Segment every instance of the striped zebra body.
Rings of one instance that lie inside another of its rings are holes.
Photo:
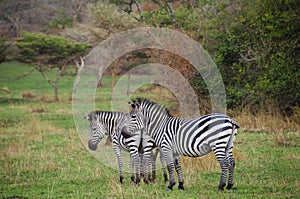
[[[129,166],[131,170],[131,180],[134,181],[134,167],[136,170],[136,175],[135,184],[140,182],[141,161],[139,156],[142,152],[145,164],[149,165],[150,159],[154,145],[154,141],[148,136],[141,137],[141,133],[133,136],[128,136],[120,132],[126,121],[129,116],[121,112],[112,112],[98,111],[94,111],[89,114],[87,118],[90,122],[90,138],[88,142],[89,148],[92,150],[96,150],[98,144],[106,133],[110,136],[112,140],[113,149],[117,157],[120,175],[120,182],[123,183],[123,173],[122,169],[123,165],[122,161],[121,150],[126,151],[130,153],[130,159]],[[155,173],[153,173],[153,178],[155,178]],[[147,183],[148,179],[143,180]]]
[[[192,157],[201,157],[213,151],[222,169],[222,173],[219,187],[219,191],[223,190],[226,183],[226,176],[229,169],[228,189],[232,189],[235,163],[232,153],[234,139],[236,134],[236,129],[240,126],[229,117],[223,114],[211,114],[189,120],[174,117],[163,107],[155,103],[145,99],[136,99],[132,105],[131,119],[128,124],[128,126],[123,129],[129,134],[133,134],[143,128],[153,138],[160,149],[163,156],[167,163],[170,177],[170,183],[167,189],[171,189],[175,184],[174,167],[178,173],[179,189],[184,189],[183,185],[184,181],[182,176],[179,155],[182,155]]]

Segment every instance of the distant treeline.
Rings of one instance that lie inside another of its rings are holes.
[[[253,0],[247,1],[239,0],[227,1],[223,0],[207,1],[140,1],[137,7],[132,1],[119,0],[101,1],[84,0],[60,1],[41,0],[23,1],[19,0],[9,1],[1,0],[0,5],[0,25],[1,35],[0,44],[1,62],[17,59],[18,53],[16,38],[24,37],[23,31],[40,32],[59,35],[75,41],[95,45],[115,33],[134,28],[147,26],[164,27],[178,30],[188,35],[201,43],[213,58],[223,78],[227,93],[228,108],[241,110],[247,106],[254,113],[259,110],[272,107],[284,114],[290,115],[300,104],[300,76],[299,51],[300,47],[299,36],[300,29],[299,10],[299,0]],[[198,74],[194,74],[194,78],[191,82],[193,86],[201,91],[201,95],[208,94],[205,84]],[[145,63],[145,56],[140,60]],[[189,68],[186,63],[181,66]]]

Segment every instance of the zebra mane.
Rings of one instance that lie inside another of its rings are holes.
[[[96,120],[97,117],[101,117],[101,118],[105,116],[105,115],[114,114],[120,115],[124,115],[124,113],[120,112],[104,111],[95,110],[95,111],[90,112],[86,118],[87,119],[91,121],[94,120]]]
[[[167,108],[165,107],[164,106],[152,101],[145,98],[137,98],[133,100],[133,103],[137,105],[137,106],[150,107],[148,106],[153,107],[155,107],[163,113],[167,115],[168,116],[173,117],[173,116]]]
[[[95,110],[97,111],[93,111],[93,113],[99,115],[108,113],[108,114],[112,113],[121,114],[125,114],[121,112],[105,111]]]

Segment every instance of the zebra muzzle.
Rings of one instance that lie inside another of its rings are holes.
[[[89,140],[88,143],[88,145],[89,149],[95,151],[97,148],[97,144],[95,144],[94,145],[93,140]]]

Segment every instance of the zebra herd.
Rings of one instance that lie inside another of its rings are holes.
[[[92,111],[94,112],[90,112],[86,119],[90,121],[90,137],[88,143],[89,148],[92,150],[96,150],[97,146],[107,133],[112,140],[113,149],[117,157],[119,169],[120,177],[120,183],[123,183],[123,176],[121,150],[123,150],[130,153],[130,161],[129,166],[131,170],[131,180],[138,184],[139,184],[141,176],[141,172],[144,177],[144,182],[147,183],[150,181],[155,181],[156,176],[155,162],[158,150],[155,154],[151,150],[155,148],[154,140],[150,136],[146,135],[138,134],[131,136],[121,132],[121,129],[125,124],[130,116],[121,112]],[[164,174],[165,181],[167,181],[167,176],[165,168],[165,163],[161,157],[161,162],[163,166]],[[134,168],[136,171],[136,178],[134,178]],[[140,153],[142,155],[140,158]]]
[[[166,108],[152,101],[142,98],[138,98],[129,103],[131,110],[128,114],[117,112],[109,112],[95,111],[90,113],[87,118],[90,122],[90,138],[87,144],[91,150],[96,150],[98,144],[106,133],[112,137],[113,147],[118,159],[121,184],[123,179],[122,168],[121,149],[130,152],[130,156],[131,180],[134,181],[134,174],[136,175],[135,182],[137,185],[140,181],[141,173],[144,177],[144,182],[154,181],[156,177],[155,174],[155,162],[158,150],[159,151],[162,165],[164,171],[165,183],[168,179],[165,169],[167,166],[169,177],[169,184],[166,190],[172,190],[175,183],[175,176],[174,169],[177,171],[179,184],[178,189],[184,189],[184,181],[181,170],[180,155],[191,157],[200,157],[206,155],[212,151],[216,157],[221,167],[222,171],[221,178],[218,190],[222,191],[226,184],[227,173],[229,172],[227,189],[232,189],[233,185],[235,162],[232,152],[234,140],[239,126],[233,119],[223,114],[215,113],[196,118],[189,120],[173,117]],[[156,154],[151,151],[155,148],[157,148]],[[152,171],[152,178],[150,174]]]

